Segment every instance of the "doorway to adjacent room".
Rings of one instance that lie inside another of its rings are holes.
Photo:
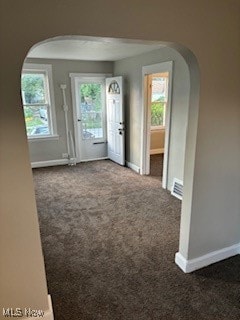
[[[144,121],[143,119],[144,127],[143,135],[142,174],[149,174],[160,178],[162,182],[162,187],[167,188],[168,160],[170,127],[171,103],[171,90],[172,68],[172,61],[161,63],[159,64],[143,67],[143,76],[144,88],[143,92],[144,96]]]

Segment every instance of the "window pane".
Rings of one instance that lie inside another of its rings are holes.
[[[151,103],[151,126],[163,126],[165,121],[164,122],[164,118],[165,110],[164,112],[165,104],[164,102],[160,102],[156,101]]]
[[[44,74],[36,73],[37,74],[29,73],[24,73],[22,76],[22,94],[23,104],[35,104],[46,103],[45,80],[45,76]]]
[[[168,89],[168,77],[157,77],[153,76],[152,79],[152,102],[155,101],[162,101],[166,102],[167,101]]]
[[[85,83],[87,84],[81,84],[80,87],[81,106],[80,111],[81,111],[82,129],[82,139],[84,140],[86,139],[103,138],[103,128],[102,105],[102,84]]]
[[[168,90],[168,77],[154,77],[153,75],[152,80],[152,86],[151,107],[151,126],[164,126],[165,124],[165,110],[167,102]]]
[[[35,135],[46,135],[50,134],[50,132],[48,120],[48,110],[47,106],[24,106],[24,111],[26,127],[28,136]]]

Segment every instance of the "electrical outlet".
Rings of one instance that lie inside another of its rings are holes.
[[[62,153],[62,158],[68,158],[68,154],[66,153]]]

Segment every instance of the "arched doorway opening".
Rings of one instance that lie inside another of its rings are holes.
[[[181,93],[186,96],[185,107],[185,118],[183,138],[186,142],[185,146],[179,146],[183,149],[182,156],[182,179],[184,182],[184,191],[182,211],[182,216],[185,216],[184,221],[190,219],[191,195],[193,180],[193,171],[197,129],[198,113],[199,75],[198,64],[193,54],[187,49],[181,46],[172,44],[165,45],[159,42],[155,42],[104,38],[99,38],[76,36],[65,36],[46,40],[33,46],[28,53],[25,63],[33,64],[34,58],[46,62],[47,57],[50,59],[56,58],[59,64],[62,58],[65,62],[71,55],[71,59],[77,59],[75,55],[84,54],[80,58],[81,62],[98,61],[120,61],[114,70],[109,65],[105,67],[109,74],[119,73],[122,67],[123,74],[127,74],[126,67],[128,65],[122,66],[124,59],[132,59],[135,55],[140,56],[145,53],[162,50],[162,60],[166,61],[166,56],[170,61],[171,59],[167,50],[171,50],[180,57],[182,70],[177,73],[181,75],[183,70],[188,74],[182,79],[185,84],[185,91]],[[144,160],[145,146],[144,135],[140,140],[134,139],[137,133],[132,131],[134,126],[144,132],[146,124],[146,112],[142,95],[143,87],[139,86],[138,96],[136,98],[136,91],[132,90],[127,82],[128,87],[126,94],[130,95],[129,89],[133,92],[130,99],[135,99],[135,109],[140,100],[142,107],[139,113],[139,108],[132,113],[133,108],[127,110],[126,115],[127,116],[126,123],[130,128],[128,134],[128,141],[126,147],[126,163],[134,170],[144,174]],[[36,153],[31,155],[33,156],[33,166],[38,166],[38,162],[44,162],[48,165],[64,164],[64,159],[59,163],[60,159],[40,160],[34,161]],[[189,233],[185,228],[185,224],[181,224],[180,248],[182,248],[181,241],[181,237],[183,238],[182,243],[186,242],[185,235]],[[49,122],[52,126],[53,133],[56,132],[57,124],[56,118],[52,117]],[[171,189],[173,174],[168,182],[165,180],[165,187]],[[100,53],[100,58],[94,57],[93,51],[101,48]],[[70,127],[74,124],[73,113],[70,109]],[[50,78],[48,82],[50,85],[48,92],[53,91],[53,85]],[[136,121],[136,115],[138,111],[138,123],[129,125],[129,121]],[[143,59],[141,67],[152,64]],[[178,151],[179,147],[174,149],[171,145],[170,154]],[[174,71],[176,75],[177,62],[173,60]],[[153,56],[151,61],[156,62],[160,62],[159,59]],[[68,81],[68,87],[70,91],[70,80],[65,78],[61,80]],[[58,95],[57,100],[58,105],[63,105]],[[174,116],[172,114],[168,122],[172,124]],[[49,117],[49,112],[45,108],[42,112],[45,112]],[[58,152],[64,157],[64,149]],[[136,145],[138,145],[138,155],[136,158]],[[81,46],[86,47],[86,51],[81,51]],[[171,97],[179,101],[178,95]],[[41,139],[41,133],[38,138],[38,144]],[[67,98],[71,101],[70,92]],[[105,55],[107,51],[111,56],[111,57]],[[169,171],[168,164],[166,164],[166,170]],[[122,53],[128,49],[128,54]],[[173,163],[172,168],[178,166]],[[61,81],[58,78],[58,86]],[[33,153],[37,149],[33,147]],[[40,113],[41,119],[45,120]],[[179,138],[179,130],[176,130],[178,135]],[[67,143],[63,140],[62,145]],[[56,97],[52,97],[53,102]],[[60,136],[65,135],[61,132]]]
[[[127,140],[126,147],[127,165],[134,170],[139,172],[141,167],[141,141],[143,137],[139,133],[139,127],[142,132],[145,124],[143,118],[145,111],[143,101],[141,101],[143,96],[142,87],[143,79],[142,68],[148,65],[152,65],[160,60],[172,59],[175,68],[175,72],[173,80],[173,90],[176,85],[182,83],[186,85],[177,90],[173,96],[173,111],[169,117],[169,121],[172,125],[172,129],[176,127],[176,112],[179,107],[179,92],[181,92],[185,99],[183,103],[185,115],[184,131],[178,130],[178,139],[182,134],[182,140],[186,139],[188,121],[190,105],[188,103],[190,100],[190,80],[188,67],[184,59],[175,49],[168,47],[159,47],[149,52],[126,58],[114,62],[81,60],[71,61],[67,59],[56,59],[43,57],[43,51],[39,57],[31,57],[31,50],[27,58],[23,67],[23,75],[31,75],[36,73],[31,73],[31,65],[35,68],[37,76],[42,77],[42,91],[46,90],[46,94],[38,93],[37,98],[46,97],[46,103],[39,103],[31,108],[37,108],[36,117],[44,122],[39,127],[47,125],[49,135],[40,134],[36,137],[30,137],[35,135],[36,129],[31,127],[29,138],[29,145],[31,161],[33,167],[51,166],[68,163],[68,159],[60,158],[64,153],[68,153],[67,142],[67,137],[65,136],[64,109],[66,105],[62,99],[62,89],[64,85],[68,110],[69,127],[74,133],[74,122],[78,123],[78,118],[74,116],[73,108],[74,102],[74,95],[71,95],[71,89],[69,73],[74,73],[75,78],[82,77],[88,79],[91,72],[96,78],[98,73],[103,73],[115,76],[123,75],[125,79],[125,85],[127,89],[125,92],[125,101],[128,107],[126,110],[126,136]],[[51,218],[55,216],[57,218],[49,219],[47,215],[42,216],[46,225],[51,226],[53,220],[58,221],[54,225],[55,235],[50,234],[44,235],[48,246],[49,237],[54,245],[54,250],[58,253],[56,258],[54,254],[50,257],[51,265],[57,265],[62,266],[61,257],[66,257],[65,261],[72,261],[78,265],[80,264],[81,268],[88,264],[93,266],[94,274],[97,275],[97,267],[93,261],[84,258],[91,256],[95,245],[97,252],[104,252],[105,256],[97,253],[100,266],[104,266],[103,260],[108,256],[105,251],[106,243],[110,242],[113,248],[121,235],[123,240],[118,242],[119,246],[119,251],[122,255],[116,257],[116,250],[113,254],[119,265],[121,259],[126,261],[127,256],[124,250],[124,244],[134,249],[131,255],[134,256],[138,251],[137,247],[131,244],[136,235],[138,237],[137,244],[144,238],[143,242],[147,249],[143,250],[147,256],[147,251],[157,247],[157,243],[153,242],[156,239],[163,239],[157,236],[157,229],[161,231],[161,224],[153,219],[150,224],[151,228],[147,231],[147,223],[144,223],[145,219],[145,214],[141,214],[142,221],[136,216],[133,220],[133,217],[127,213],[126,207],[130,208],[132,212],[136,212],[136,207],[138,206],[149,212],[150,217],[152,212],[161,208],[145,206],[149,190],[138,199],[132,198],[132,202],[125,202],[122,208],[125,216],[121,216],[119,211],[115,210],[115,217],[110,219],[108,215],[104,216],[104,221],[110,220],[112,222],[99,230],[95,230],[96,237],[98,233],[103,234],[106,229],[109,233],[102,238],[103,249],[99,247],[100,240],[96,243],[91,241],[87,248],[78,249],[72,245],[68,247],[70,240],[63,243],[57,240],[71,235],[72,239],[80,230],[76,228],[81,218],[81,226],[83,226],[86,239],[82,239],[83,242],[88,243],[89,238],[94,239],[91,222],[86,224],[86,217],[82,218],[82,214],[77,214],[77,210],[73,209],[80,204],[73,204],[69,199],[74,202],[73,193],[76,197],[76,192],[79,192],[78,196],[88,209],[80,208],[89,212],[88,221],[95,221],[96,217],[100,220],[99,210],[93,210],[89,196],[84,192],[88,189],[82,189],[75,184],[74,187],[67,183],[67,187],[63,187],[63,181],[59,169],[53,168],[50,179],[46,180],[46,184],[53,187],[55,193],[53,197],[49,198],[48,203],[53,202],[53,207],[49,205],[50,214]],[[108,183],[104,180],[99,183],[98,179],[94,179],[95,184],[90,191],[90,195],[101,187],[103,194],[110,192],[105,188]],[[174,135],[169,131],[169,155],[171,160],[174,161],[174,147]],[[124,201],[125,193],[118,194],[116,188],[110,186],[114,190],[116,200],[114,204],[115,209],[118,209],[119,203]],[[47,275],[51,273],[51,278],[49,282],[54,289],[51,290],[53,297],[56,290],[52,267],[47,262]],[[131,183],[132,176],[128,175],[128,181],[122,182],[121,175],[127,175],[121,171],[118,183],[120,190],[126,189],[127,183]],[[73,285],[71,274],[80,270],[65,264],[66,269],[71,271],[67,283]],[[107,193],[104,202],[110,205],[105,207],[105,212],[112,210],[113,204]],[[50,63],[51,66],[52,76],[52,83],[47,90],[45,88],[51,81],[48,71]],[[136,185],[145,190],[148,189],[139,179]],[[107,165],[104,170],[112,172],[118,170]],[[171,223],[165,226],[166,231],[173,221],[169,215],[167,220]],[[67,196],[60,191],[67,189],[72,191]],[[54,109],[48,110],[51,106],[48,101],[55,101]],[[39,209],[43,212],[43,201],[41,204],[38,197],[38,203]],[[74,223],[73,222],[67,223],[67,219],[70,219],[70,215],[76,219]],[[61,202],[61,209],[58,205],[60,198],[65,198],[67,202]],[[130,231],[123,234],[119,226],[122,225],[124,220],[124,231]],[[174,167],[172,162],[168,169],[170,174]],[[74,167],[70,169],[76,178],[77,174]],[[48,190],[44,189],[44,195],[41,195],[42,199],[48,194]],[[87,275],[86,269],[82,274],[82,279],[85,279]],[[54,99],[50,99],[51,86],[52,86]],[[96,169],[84,167],[87,173],[92,170]],[[109,277],[112,282],[117,276],[113,271],[113,278]],[[184,194],[183,202],[185,202],[189,194]],[[24,91],[23,102],[27,100],[25,97],[27,90]],[[56,114],[55,119],[56,124],[54,127],[54,122],[53,111]],[[63,276],[64,272],[57,274],[60,279]],[[186,152],[184,147],[182,153],[183,159]],[[134,192],[128,187],[130,196]],[[69,255],[63,249],[67,246]],[[61,229],[60,224],[65,227],[62,233]],[[76,144],[76,136],[73,135],[73,140]],[[183,173],[183,160],[180,168]],[[56,216],[57,213],[63,212],[65,214]],[[131,227],[126,224],[126,221],[130,221]],[[93,181],[93,177],[89,175],[88,179]],[[106,276],[105,268],[101,273]],[[113,182],[113,177],[109,175],[109,179]],[[178,238],[178,229],[174,236]],[[75,252],[75,258],[69,253]],[[149,244],[146,245],[146,239],[150,240]],[[78,85],[78,81],[74,81],[74,85]],[[81,262],[77,261],[79,256],[81,257]],[[69,176],[67,176],[66,182],[69,182]],[[49,260],[49,253],[45,258]],[[80,240],[74,242],[81,244]],[[49,42],[44,42],[45,47]],[[89,282],[84,282],[87,287]],[[110,232],[109,226],[113,226]],[[116,241],[110,241],[113,237]],[[173,241],[170,236],[169,242]],[[162,51],[163,56],[159,57]],[[159,251],[158,259],[161,255]],[[94,131],[86,130],[91,133]],[[43,158],[53,156],[52,158]],[[103,204],[99,202],[102,208]],[[44,171],[46,175],[48,171]],[[85,197],[81,197],[82,193]]]

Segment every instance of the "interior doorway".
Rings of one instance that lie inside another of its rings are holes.
[[[154,57],[154,59],[142,61],[138,68],[142,68],[142,76],[138,77],[141,72],[134,72],[134,86],[130,87],[132,93],[133,102],[126,112],[126,125],[129,130],[126,134],[128,142],[127,153],[129,156],[128,166],[134,170],[143,174],[148,174],[150,167],[150,137],[148,127],[150,125],[149,118],[149,112],[146,101],[146,89],[147,75],[169,71],[168,104],[165,121],[164,155],[163,176],[162,186],[166,188],[168,183],[168,190],[172,179],[175,176],[169,168],[168,152],[170,136],[170,129],[172,70],[173,65],[172,61],[141,67],[145,64],[157,62],[159,57]],[[176,100],[179,105],[178,96],[185,97],[185,109],[189,110],[184,119],[187,128],[186,144],[182,152],[185,156],[183,176],[187,178],[186,182],[183,207],[183,214],[187,221],[189,221],[191,209],[194,161],[197,127],[198,103],[199,78],[197,61],[190,51],[186,50],[182,52],[178,46],[172,45],[166,48],[165,56],[160,58],[161,61],[174,59],[174,89],[173,108],[174,112],[180,108],[175,108]],[[64,129],[61,125],[63,112],[58,110],[57,115],[59,124],[57,134],[53,131],[51,136],[40,136],[36,137],[35,142],[31,141],[30,159],[32,163],[32,167],[49,166],[67,163],[66,158],[65,148]],[[55,94],[59,91],[59,83],[64,82],[70,88],[69,72],[66,76],[68,63],[62,63],[60,77],[55,79]],[[89,61],[78,53],[73,57],[85,61],[75,68],[72,60],[71,64],[71,72],[86,72],[86,67],[93,71],[89,65]],[[98,69],[93,72],[120,74],[118,62],[112,63],[115,68],[110,67],[109,63],[103,68],[97,65]],[[29,53],[25,63],[33,63],[34,59],[47,59],[47,58],[33,51],[41,45],[39,44],[34,47]],[[39,154],[37,146],[40,141],[46,150],[46,157],[40,159],[36,158]],[[61,45],[65,48],[69,48],[73,51],[71,46],[66,46],[65,41],[69,40],[72,41],[85,41],[87,37],[80,37],[76,36],[76,39],[72,39],[61,40]],[[52,148],[53,142],[49,143],[47,139],[56,140],[57,146],[63,146],[58,153]],[[106,43],[115,44],[122,44],[129,45],[121,39],[115,39]],[[174,124],[173,122],[171,136],[171,155],[172,153],[172,141],[174,141]],[[184,92],[179,92],[179,84],[185,83]],[[189,224],[184,223],[181,228],[187,232]],[[129,63],[122,72],[127,72],[133,64]],[[59,54],[61,50],[57,49],[55,59],[60,59]],[[184,76],[179,77],[176,81],[176,75],[184,71]],[[91,53],[97,52],[97,57],[99,60],[99,50],[91,50]],[[58,104],[61,108],[61,100],[57,98]],[[45,47],[48,42],[47,40],[41,44]],[[66,58],[66,53],[64,50],[62,58]],[[182,69],[179,59],[184,63]],[[60,153],[60,158],[62,153],[62,159],[56,158]],[[129,50],[122,50],[122,52],[129,52]],[[142,157],[136,157],[135,154],[139,155]],[[38,118],[41,118],[40,111]],[[38,140],[35,148],[34,144]],[[104,47],[107,45],[104,41]],[[54,58],[49,56],[48,59]],[[92,39],[88,42],[92,43]],[[103,61],[107,61],[105,57]],[[54,42],[59,40],[54,39]]]
[[[150,174],[160,178],[163,188],[167,188],[168,159],[170,130],[171,98],[172,65],[172,61],[149,66],[143,67],[143,84],[144,88],[143,90],[144,98],[143,96],[144,108],[143,126],[142,167],[142,174]]]
[[[151,74],[147,75],[147,83],[148,109],[151,117],[150,132],[150,175],[158,178],[162,181],[163,170],[164,148],[165,130],[166,110],[168,103],[168,90],[169,72],[164,72],[160,73]]]

